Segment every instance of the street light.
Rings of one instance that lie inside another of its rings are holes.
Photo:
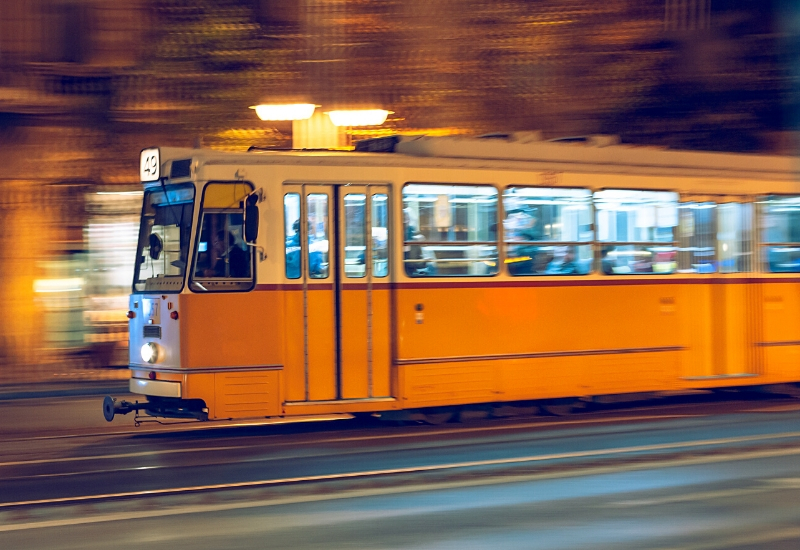
[[[258,117],[264,121],[285,121],[304,120],[308,119],[313,115],[316,105],[312,104],[260,104],[262,105],[251,106],[250,109],[254,109]]]
[[[332,123],[336,126],[371,126],[380,125],[384,123],[387,117],[392,112],[381,109],[369,109],[367,110],[341,110],[331,111],[327,113],[330,118]]]

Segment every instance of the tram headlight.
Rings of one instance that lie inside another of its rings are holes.
[[[143,345],[140,351],[141,356],[143,361],[150,363],[155,363],[159,360],[160,350],[158,344],[152,342],[148,342]]]

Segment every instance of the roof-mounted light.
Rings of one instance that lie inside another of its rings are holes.
[[[312,104],[262,104],[249,107],[255,110],[257,115],[261,120],[268,121],[279,121],[302,120],[308,119],[313,115],[316,105]]]

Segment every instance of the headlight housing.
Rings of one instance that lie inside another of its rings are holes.
[[[159,345],[153,342],[149,342],[144,344],[141,348],[140,352],[142,360],[148,363],[152,364],[158,362],[161,355],[161,351]]]

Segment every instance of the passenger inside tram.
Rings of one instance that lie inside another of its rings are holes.
[[[301,251],[300,240],[300,221],[298,217],[292,224],[292,229],[293,233],[286,238],[285,248],[286,248],[285,256],[286,260],[286,277],[290,279],[296,279],[300,277],[301,261],[300,255]]]
[[[328,274],[327,254],[328,250],[328,241],[325,234],[324,225],[319,237],[316,230],[317,224],[312,221],[308,221],[308,241],[309,251],[308,255],[309,269],[309,276],[312,278],[327,278]]]
[[[614,273],[614,269],[617,267],[616,262],[614,256],[609,253],[613,251],[613,247],[604,246],[601,250],[601,269],[603,274],[610,275]]]
[[[426,261],[422,246],[418,244],[411,244],[409,243],[424,241],[424,237],[411,222],[411,215],[407,208],[404,212],[404,232],[406,244],[404,246],[404,252],[405,268],[407,275],[412,276],[428,275],[432,274],[432,268],[430,263]]]
[[[534,253],[532,265],[533,269],[532,273],[512,273],[512,275],[521,274],[546,274],[549,266],[554,259],[554,255],[551,249],[540,248]]]
[[[548,265],[546,271],[547,274],[578,274],[577,264],[575,262],[575,251],[573,246],[566,246],[560,251],[561,256],[553,259]]]
[[[529,243],[534,243],[543,240],[543,233],[536,210],[531,208],[519,208],[510,211],[504,223],[507,241],[515,241]],[[545,273],[553,256],[549,253],[532,244],[514,246],[510,249],[514,257],[508,264],[509,272],[513,275],[528,275]]]

